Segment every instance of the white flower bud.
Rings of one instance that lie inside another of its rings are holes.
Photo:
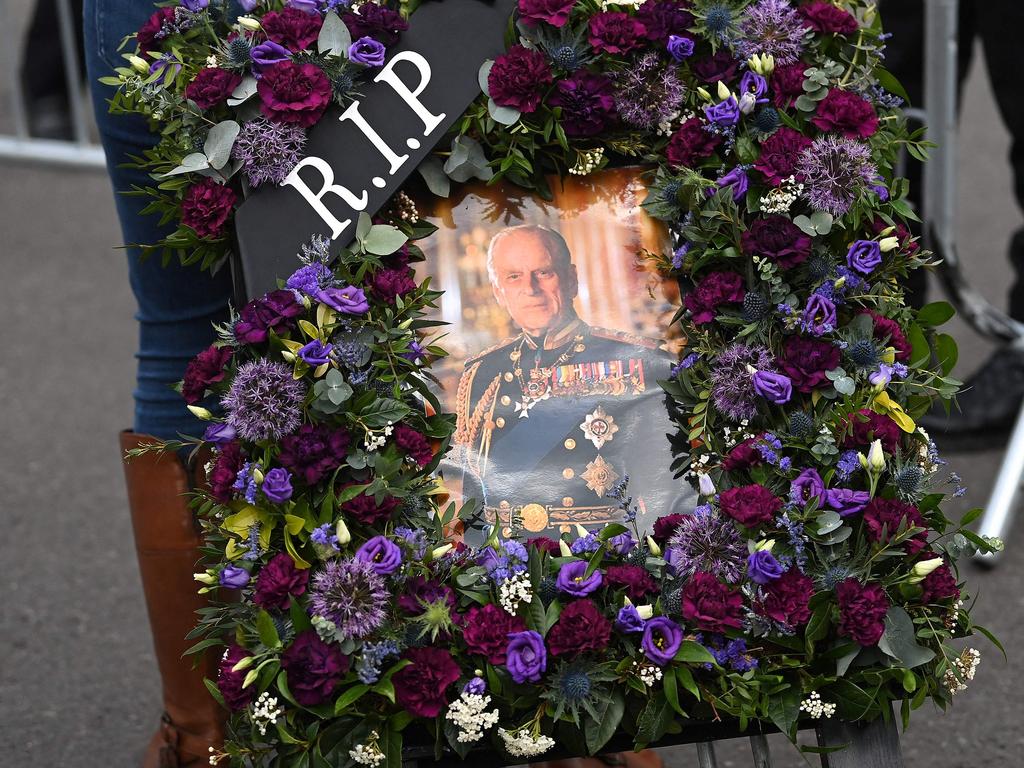
[[[564,557],[571,557],[573,553],[572,552],[570,547],[567,542],[560,538],[559,543],[560,554]]]
[[[662,551],[660,547],[657,543],[651,536],[647,536],[646,540],[651,554],[656,557],[661,557]]]
[[[134,55],[129,55],[127,59],[131,67],[142,74],[148,74],[150,65],[145,60],[138,56]]]
[[[205,572],[201,573],[195,573],[193,576],[194,580],[200,583],[210,585],[215,584],[217,580],[215,576],[209,572]]]
[[[927,576],[943,564],[944,560],[940,557],[936,557],[931,559],[917,562],[913,567],[911,573],[911,577],[908,583],[915,584],[920,582]]]
[[[755,94],[748,92],[742,94],[738,103],[740,112],[745,115],[749,115],[755,108],[756,104],[756,99]]]
[[[773,549],[776,540],[772,539],[766,540],[762,539],[757,542],[755,547],[755,551],[766,551],[771,552]]]
[[[886,465],[884,454],[882,447],[881,440],[877,439],[872,442],[869,450],[867,460],[867,464],[869,469],[877,474],[884,470]]]
[[[644,604],[646,605],[637,606],[636,610],[638,614],[642,619],[646,620],[650,619],[653,615],[653,606],[649,604]]]
[[[191,412],[199,419],[208,421],[213,419],[213,414],[208,409],[198,406],[192,405],[188,405],[187,408]]]
[[[351,540],[351,534],[343,518],[340,517],[336,525],[336,534],[339,546],[340,545],[348,544]]]
[[[880,250],[884,253],[887,253],[899,247],[899,239],[893,235],[889,237],[886,237],[879,241]]]
[[[264,477],[264,473],[258,468],[253,468],[252,473],[253,478],[257,484],[262,484]]]
[[[717,84],[717,92],[719,99],[724,100],[728,99],[732,95],[728,87],[724,83],[723,81],[719,80]]]
[[[697,92],[703,99],[707,101],[711,101],[711,96],[708,90],[703,87],[697,87]]]
[[[711,496],[715,493],[715,487],[713,482],[709,475],[705,473],[698,474],[698,481],[699,491],[701,495],[706,497]]]
[[[448,543],[435,548],[431,554],[431,560],[435,560],[439,559],[448,553],[453,548],[453,544]]]
[[[250,31],[257,31],[262,28],[259,20],[250,16],[241,16],[237,19],[239,26]]]
[[[584,538],[589,535],[589,531],[583,526],[577,522],[576,527],[577,534],[580,538]]]

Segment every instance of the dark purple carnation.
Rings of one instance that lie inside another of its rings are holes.
[[[394,685],[396,702],[412,715],[425,718],[435,718],[447,704],[447,689],[460,678],[461,671],[449,652],[443,649],[434,647],[408,648],[401,657],[412,662],[395,673],[391,679]]]
[[[361,494],[342,504],[342,509],[363,524],[374,527],[385,521],[390,519],[395,510],[400,506],[400,500],[391,496],[386,496],[378,503],[373,495]]]
[[[430,463],[433,457],[433,453],[430,443],[424,435],[416,430],[404,424],[397,424],[394,429],[393,435],[395,442],[399,449],[416,462],[419,467],[423,467]]]
[[[181,222],[195,231],[200,238],[216,239],[221,236],[237,198],[236,194],[230,187],[217,183],[214,179],[204,178],[190,185],[184,195],[181,208]]]
[[[586,651],[601,651],[607,646],[611,633],[611,622],[603,616],[595,603],[588,599],[580,599],[571,603],[563,609],[557,621],[548,632],[547,642],[552,655],[574,657]]]
[[[186,402],[191,405],[196,404],[202,400],[206,389],[213,384],[223,381],[226,374],[225,367],[232,357],[233,351],[231,347],[211,345],[189,362],[185,370],[181,389],[181,393]]]
[[[816,1],[798,7],[798,12],[802,15],[808,27],[819,33],[849,35],[856,33],[858,29],[857,19],[847,11],[825,0],[814,0]]]
[[[265,609],[287,610],[292,596],[300,596],[306,592],[310,573],[308,569],[297,569],[291,555],[282,552],[274,556],[259,572],[256,580],[253,601],[257,605]]]
[[[771,521],[782,506],[782,501],[763,486],[757,483],[733,488],[721,492],[719,499],[720,508],[722,512],[748,528],[752,528]]]
[[[624,55],[642,46],[647,34],[647,30],[642,22],[624,12],[613,11],[597,12],[590,17],[588,41],[595,51],[616,55]]]
[[[867,138],[873,135],[877,130],[879,121],[871,102],[854,93],[833,88],[823,100],[818,104],[815,116],[810,122],[824,132],[838,133],[848,139]]]
[[[735,272],[714,271],[704,276],[692,291],[688,292],[684,298],[684,304],[691,313],[693,322],[698,325],[713,322],[717,308],[724,304],[737,304],[743,302],[746,292],[743,278]]]
[[[912,347],[899,324],[895,321],[871,310],[865,309],[860,313],[871,315],[873,322],[873,336],[875,340],[893,347],[895,351],[895,359],[903,363],[911,359]]]
[[[513,108],[524,113],[534,112],[540,104],[542,93],[553,80],[546,56],[538,51],[528,49],[520,45],[515,45],[506,53],[497,57],[488,75],[488,89],[490,96],[498,105]]]
[[[185,96],[192,101],[202,110],[208,110],[224,102],[241,82],[243,78],[239,74],[215,67],[207,67],[200,70],[185,89]]]
[[[226,504],[231,501],[233,494],[233,486],[244,461],[240,445],[236,440],[222,445],[217,455],[214,465],[207,478],[211,496],[221,504]]]
[[[814,591],[813,581],[794,566],[763,588],[763,599],[756,607],[757,612],[787,626],[795,628],[806,624],[811,614],[809,603]]]
[[[470,653],[485,657],[490,664],[499,665],[506,663],[510,634],[526,631],[524,619],[511,615],[497,605],[489,604],[483,606],[473,606],[467,611],[463,628],[463,638]]]
[[[715,55],[703,57],[694,61],[691,68],[699,80],[712,85],[720,81],[727,85],[735,79],[739,70],[739,62],[725,47],[720,47]]]
[[[885,544],[892,540],[901,527],[913,527],[925,529],[904,541],[901,545],[909,555],[914,556],[927,546],[927,525],[917,507],[899,500],[875,497],[864,508],[862,517],[865,524],[867,537],[870,541]]]
[[[297,52],[307,48],[317,41],[322,26],[323,20],[319,14],[311,14],[292,7],[287,7],[279,11],[272,11],[263,15],[260,20],[264,32],[270,40],[293,52]]]
[[[381,269],[375,272],[370,279],[370,285],[373,295],[379,299],[393,305],[398,296],[404,296],[416,289],[416,283],[410,270],[405,267]]]
[[[318,122],[331,102],[331,84],[326,74],[314,64],[285,61],[266,68],[257,85],[257,91],[261,101],[261,112],[273,122],[309,127]]]
[[[576,0],[518,0],[519,17],[524,21],[534,23],[543,22],[560,29],[567,23]]]
[[[944,563],[925,577],[921,584],[922,590],[921,603],[928,604],[959,599],[960,593],[956,580],[949,565]]]
[[[314,629],[307,629],[296,636],[293,642],[284,652],[281,657],[281,667],[286,673],[288,688],[297,702],[304,706],[314,706],[323,702],[331,696],[349,668],[349,660],[336,645],[324,643]]]
[[[868,647],[876,645],[885,630],[884,619],[891,605],[883,587],[876,583],[862,585],[854,578],[848,578],[836,587],[836,595],[840,610],[840,623],[838,629],[838,635],[849,637],[862,646]]]
[[[401,33],[408,29],[408,23],[398,12],[384,6],[369,2],[361,5],[358,12],[347,12],[341,18],[349,30],[353,39],[357,39],[368,36],[380,41],[388,47],[398,42]]]
[[[694,117],[685,121],[671,137],[666,147],[666,158],[669,164],[675,168],[688,167],[694,167],[701,161],[711,156],[721,142],[721,137],[706,131],[698,118]]]
[[[778,359],[778,365],[791,380],[794,387],[799,391],[806,394],[830,384],[825,373],[838,367],[841,357],[839,349],[829,342],[816,339],[810,339],[798,336],[791,336],[784,341],[782,357]]]
[[[163,29],[172,29],[175,17],[175,7],[164,7],[157,10],[151,15],[138,31],[136,39],[140,52],[145,55],[154,50],[166,38]]]
[[[310,486],[315,485],[330,473],[342,466],[346,458],[350,440],[350,434],[343,428],[335,429],[321,423],[319,424],[303,424],[295,434],[284,437],[281,441],[281,450],[278,456],[279,463]]]
[[[786,65],[776,66],[770,78],[770,90],[772,94],[773,105],[778,108],[788,108],[799,96],[803,95],[804,72],[809,66],[801,62]]]
[[[795,175],[798,157],[802,151],[813,143],[799,131],[783,126],[761,143],[761,153],[754,165],[755,170],[759,171],[768,183],[777,186],[784,180]]]
[[[875,439],[879,439],[885,452],[891,454],[895,453],[900,443],[901,431],[897,424],[887,415],[876,413],[867,409],[861,409],[855,414],[850,414],[846,420],[850,430],[843,442],[842,448],[857,449],[867,449]]]
[[[672,662],[683,641],[683,633],[679,625],[666,616],[657,616],[646,622],[641,641],[641,647],[646,657],[657,666],[665,666]]]
[[[748,438],[735,445],[729,452],[722,462],[722,468],[729,472],[748,469],[756,466],[760,466],[763,462],[763,455],[755,448],[756,438]]]
[[[684,619],[698,629],[713,632],[724,632],[730,629],[739,629],[742,624],[743,599],[741,594],[722,583],[713,574],[697,571],[685,584],[682,591],[682,615]]]
[[[586,137],[595,136],[603,131],[616,116],[614,99],[611,93],[611,82],[606,76],[581,70],[571,76],[558,82],[548,102],[549,106],[562,108],[561,123],[567,135],[573,137]]]
[[[556,556],[560,554],[560,546],[557,540],[546,537],[536,537],[527,539],[526,544],[527,547],[534,547],[539,550]]]
[[[665,545],[675,532],[680,523],[684,519],[684,515],[679,513],[676,513],[668,515],[662,516],[655,521],[651,535],[655,542],[663,546]]]
[[[656,583],[646,569],[639,566],[626,564],[609,566],[605,572],[605,583],[609,589],[623,589],[632,602],[640,602],[648,595],[655,594],[658,590]]]
[[[242,647],[232,643],[228,648],[218,665],[217,687],[229,709],[235,712],[245,709],[251,702],[255,696],[258,686],[254,685],[243,687],[244,681],[249,669],[233,671],[233,667],[244,659],[253,656]]]
[[[796,266],[808,258],[812,249],[812,239],[804,233],[787,217],[780,215],[771,215],[753,221],[741,237],[743,252],[751,256],[758,255],[766,257],[785,269]]]
[[[684,0],[647,0],[637,10],[635,18],[644,24],[647,40],[664,45],[668,43],[669,36],[674,34],[681,35],[686,34],[695,21],[688,9],[690,4]]]
[[[271,292],[260,298],[252,301],[243,307],[234,328],[235,337],[242,344],[258,344],[267,341],[270,331],[281,334],[295,328],[295,319],[305,311],[303,305],[297,300],[293,291],[285,289],[280,289]]]

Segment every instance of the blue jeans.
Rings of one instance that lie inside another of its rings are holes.
[[[134,431],[170,440],[181,434],[200,436],[204,427],[186,408],[183,399],[169,387],[181,379],[188,361],[215,339],[211,323],[227,321],[231,289],[230,273],[226,266],[213,276],[195,266],[185,268],[174,262],[163,268],[159,255],[142,261],[137,248],[128,248],[130,283],[138,305],[139,338],[134,423]],[[84,36],[88,75],[95,114],[106,157],[124,243],[152,244],[172,230],[158,226],[159,217],[139,213],[149,199],[120,195],[134,185],[151,187],[156,183],[140,170],[117,167],[131,155],[138,155],[157,140],[138,116],[108,115],[106,102],[114,90],[97,82],[97,78],[110,74],[113,68],[125,63],[117,49],[124,36],[137,30],[156,8],[143,0],[86,0],[84,6]]]

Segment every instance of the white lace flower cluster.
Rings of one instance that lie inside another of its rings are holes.
[[[389,421],[386,427],[378,434],[368,431],[364,440],[364,447],[367,452],[374,452],[381,448],[386,444],[387,440],[392,434],[394,430],[393,423]]]
[[[545,753],[555,746],[555,741],[548,736],[540,735],[535,738],[527,730],[508,731],[500,727],[498,733],[510,755],[517,757],[532,758]]]
[[[943,683],[952,696],[967,689],[967,683],[974,679],[981,655],[979,651],[973,648],[966,648],[957,659],[953,660],[950,668],[944,672]]]
[[[349,751],[349,757],[358,764],[374,768],[384,761],[385,757],[384,753],[378,748],[378,740],[379,736],[376,731],[371,731],[366,743],[356,745],[353,749]]]
[[[485,731],[492,727],[498,722],[499,714],[497,709],[486,711],[492,699],[489,695],[474,694],[464,690],[458,699],[451,704],[445,717],[459,728],[458,741],[464,743],[472,743],[481,739]]]
[[[521,603],[528,604],[532,602],[533,594],[529,575],[525,572],[521,572],[505,580],[499,587],[499,602],[503,609],[511,615],[515,615]]]
[[[830,718],[836,713],[836,703],[824,702],[816,691],[812,691],[807,698],[802,701],[800,705],[800,710],[805,712],[812,719]]]
[[[663,678],[663,671],[657,666],[652,664],[633,661],[633,672],[645,686],[650,687]]]
[[[780,185],[760,198],[760,210],[766,214],[787,214],[790,208],[803,193],[804,185],[797,182],[795,176],[791,176],[782,181]]]
[[[266,731],[269,725],[276,724],[278,717],[284,713],[284,709],[278,706],[278,699],[265,691],[258,698],[254,704],[251,719],[262,735],[266,735]]]
[[[569,173],[573,175],[584,176],[592,172],[599,166],[604,154],[604,147],[598,147],[583,152],[579,152],[575,165],[569,169]]]

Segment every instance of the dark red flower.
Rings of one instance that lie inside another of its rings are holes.
[[[310,575],[309,569],[298,569],[290,555],[282,552],[274,556],[259,572],[256,579],[253,602],[264,609],[288,610],[291,596],[300,596],[305,593]]]
[[[392,676],[395,692],[396,702],[415,717],[435,718],[447,704],[447,689],[460,678],[461,671],[448,651],[433,647],[408,648],[401,657],[409,660],[413,663],[402,668]]]
[[[357,520],[365,525],[376,528],[382,523],[390,519],[395,510],[400,506],[401,501],[393,496],[386,496],[378,503],[373,495],[361,494],[341,504],[341,508]]]
[[[862,646],[868,647],[876,645],[885,630],[884,620],[890,606],[890,602],[882,586],[876,583],[862,585],[854,578],[848,578],[836,587],[836,594],[840,610],[840,624],[838,628],[838,635],[849,637]]]
[[[486,657],[489,663],[496,665],[505,665],[509,634],[526,630],[525,622],[520,618],[509,614],[497,605],[489,604],[483,606],[473,606],[467,611],[463,625],[463,638],[469,652]]]
[[[798,8],[799,13],[804,17],[807,26],[819,33],[849,35],[856,33],[859,27],[856,18],[846,10],[839,8],[833,4],[824,0],[816,0]]]
[[[802,151],[812,144],[812,141],[796,130],[783,126],[761,143],[761,153],[754,165],[755,169],[760,172],[768,183],[777,186],[784,180],[795,174],[798,157]]]
[[[401,14],[385,6],[374,3],[363,3],[359,8],[358,12],[347,12],[341,17],[354,40],[367,36],[374,38],[388,47],[398,42],[401,33],[408,29],[408,23]]]
[[[404,266],[377,270],[369,279],[370,288],[375,297],[390,304],[395,304],[396,297],[405,295],[416,289],[416,282],[410,270]]]
[[[590,599],[581,599],[571,603],[563,609],[557,621],[548,632],[547,639],[548,647],[552,655],[574,657],[588,650],[600,651],[606,647],[610,638],[612,625],[600,612],[597,606]]]
[[[685,584],[682,591],[682,617],[699,629],[712,632],[726,632],[729,628],[738,629],[742,623],[742,611],[743,599],[741,594],[722,583],[712,574],[704,572],[696,572]]]
[[[711,156],[721,142],[721,137],[706,131],[698,118],[694,117],[685,121],[671,137],[666,147],[666,158],[669,164],[675,168],[688,167],[695,167],[701,161]]]
[[[753,528],[760,524],[770,522],[781,508],[783,502],[764,486],[755,483],[729,489],[721,492],[719,499],[721,511],[746,527]]]
[[[922,604],[929,604],[959,599],[960,593],[956,580],[948,564],[944,563],[925,577],[921,584],[923,590],[921,600]]]
[[[567,23],[576,0],[518,0],[519,17],[524,21],[533,23],[544,22],[559,29]]]
[[[187,404],[194,405],[200,402],[203,398],[207,388],[224,380],[226,373],[225,367],[232,357],[233,351],[231,347],[211,345],[189,362],[184,372],[181,393]]]
[[[557,83],[554,91],[547,103],[553,107],[561,107],[562,111],[561,123],[567,135],[573,137],[590,137],[601,133],[616,117],[614,99],[611,93],[611,82],[605,75],[589,73],[582,70]]]
[[[824,132],[835,132],[851,139],[871,137],[877,130],[878,118],[871,103],[857,94],[833,88],[817,106],[815,117],[810,122]]]
[[[147,54],[156,49],[167,36],[168,32],[173,29],[173,24],[175,16],[175,7],[164,7],[156,10],[138,30],[136,40],[141,53]]]
[[[777,66],[772,73],[770,81],[770,91],[772,95],[773,105],[778,108],[788,108],[799,96],[803,95],[804,72],[809,66],[801,61],[792,64]]]
[[[231,501],[233,494],[233,486],[244,461],[239,441],[232,441],[221,446],[211,471],[208,476],[208,482],[211,496],[221,504],[226,504]]]
[[[845,421],[850,426],[849,433],[843,441],[843,447],[849,449],[861,448],[866,450],[875,439],[880,440],[886,453],[894,454],[900,442],[901,430],[889,416],[861,408],[856,414],[850,414]]]
[[[902,329],[896,321],[865,308],[860,314],[869,314],[873,320],[873,335],[874,339],[895,349],[895,359],[902,362],[909,361],[912,353],[912,348]]]
[[[635,18],[644,24],[647,39],[662,45],[666,44],[669,36],[673,34],[684,35],[694,23],[694,18],[688,10],[690,4],[685,0],[647,0],[637,10]]]
[[[212,179],[203,178],[189,187],[183,197],[181,211],[181,222],[194,230],[199,237],[211,239],[220,238],[237,199],[236,193],[229,187],[218,183]]]
[[[420,575],[416,575],[406,581],[398,598],[398,607],[413,617],[420,615],[426,610],[426,606],[435,603],[444,602],[451,611],[455,608],[456,602],[453,590],[448,586]]]
[[[433,457],[433,451],[427,438],[416,430],[404,424],[399,424],[394,427],[393,437],[398,448],[415,461],[420,468],[429,464]]]
[[[261,111],[266,117],[275,122],[309,127],[318,122],[331,102],[331,86],[327,75],[318,67],[312,64],[284,61],[265,68],[257,85],[257,91],[261,101]]]
[[[764,599],[758,606],[758,612],[778,622],[793,628],[801,627],[808,622],[811,614],[809,603],[814,593],[814,583],[794,566],[779,577],[763,587]]]
[[[663,546],[671,537],[675,532],[677,528],[684,518],[685,515],[678,513],[662,516],[655,521],[651,535],[655,542]]]
[[[698,325],[713,322],[715,315],[715,309],[724,304],[735,304],[743,302],[746,292],[743,277],[734,272],[716,271],[706,274],[694,288],[684,296],[684,304],[691,313],[693,322]]]
[[[488,89],[490,96],[498,105],[513,108],[525,113],[533,112],[539,106],[543,92],[553,79],[546,57],[538,51],[528,49],[520,45],[511,46],[507,53],[497,57],[488,75]]]
[[[294,291],[283,289],[273,291],[258,299],[253,300],[243,307],[234,328],[235,337],[242,344],[259,344],[268,340],[271,329],[278,335],[295,328],[295,319],[305,311],[303,305],[297,300]]]
[[[720,81],[727,85],[736,78],[739,70],[739,63],[729,50],[721,46],[714,55],[696,59],[691,66],[698,79],[713,86]]]
[[[323,18],[318,13],[309,13],[290,6],[278,11],[272,11],[263,15],[260,21],[267,38],[293,52],[297,52],[306,49],[318,40],[323,22]]]
[[[635,565],[624,564],[626,565],[611,565],[605,570],[604,583],[609,589],[615,589],[624,588],[627,596],[633,601],[638,602],[648,595],[656,593],[658,588],[653,579],[646,569]]]
[[[556,556],[560,554],[560,546],[557,540],[546,537],[536,537],[527,539],[526,544],[527,547],[533,547],[539,550]]]
[[[885,543],[891,541],[901,527],[915,527],[925,529],[901,543],[908,555],[914,556],[927,546],[927,524],[917,507],[898,500],[875,497],[865,507],[862,514],[869,541]]]
[[[726,471],[731,472],[759,466],[763,463],[763,455],[755,448],[756,438],[748,438],[737,444],[732,448],[722,462],[722,468]]]
[[[292,643],[281,656],[281,667],[286,673],[288,688],[297,702],[304,706],[314,706],[323,702],[331,696],[349,668],[349,660],[336,645],[324,643],[314,629],[307,629],[297,635]]]
[[[829,342],[817,339],[810,339],[792,335],[784,343],[782,356],[778,361],[779,368],[791,379],[794,388],[807,395],[816,389],[828,386],[826,372],[839,366],[841,356],[839,350]]]
[[[215,67],[207,67],[200,70],[185,89],[185,96],[194,102],[201,110],[208,110],[224,102],[241,82],[242,78],[239,74]]]
[[[641,47],[646,38],[647,30],[642,22],[624,12],[613,11],[597,12],[590,17],[588,41],[595,51],[618,55],[622,55]]]
[[[255,696],[258,686],[243,687],[244,679],[248,673],[248,669],[233,671],[233,667],[245,658],[253,655],[241,647],[233,643],[229,646],[218,665],[217,687],[229,709],[233,711],[239,711],[246,708]]]
[[[350,434],[343,428],[334,429],[321,422],[320,424],[303,424],[296,433],[282,438],[278,460],[280,464],[311,486],[319,482],[330,473],[342,466],[346,459],[350,440]]]
[[[804,233],[787,217],[780,215],[770,215],[753,221],[741,237],[741,243],[744,253],[751,256],[758,255],[767,257],[785,269],[796,266],[808,258],[812,249],[812,239]]]

